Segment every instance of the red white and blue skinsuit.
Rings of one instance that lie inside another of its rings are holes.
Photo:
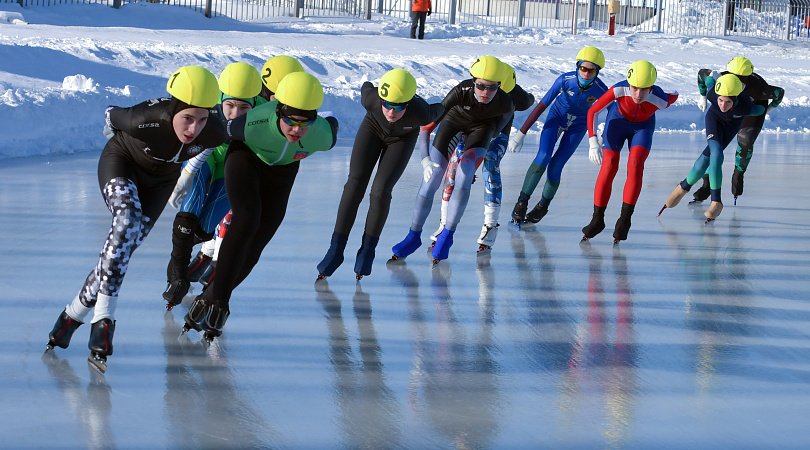
[[[599,114],[603,109],[608,108],[608,112],[603,135],[603,159],[595,187],[594,198],[594,205],[598,207],[606,207],[610,198],[613,181],[618,169],[621,148],[627,141],[630,153],[627,167],[627,180],[624,187],[623,202],[635,206],[641,190],[644,164],[650,150],[655,124],[655,112],[668,107],[678,99],[678,92],[664,92],[659,86],[652,86],[650,93],[644,101],[637,105],[631,96],[629,83],[625,80],[614,85],[593,104],[588,113],[588,137],[595,137]]]

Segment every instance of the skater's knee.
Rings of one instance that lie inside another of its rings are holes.
[[[374,188],[370,191],[369,198],[372,203],[390,202],[392,198],[392,190],[386,189],[374,189]]]

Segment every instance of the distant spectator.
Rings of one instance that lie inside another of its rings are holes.
[[[431,6],[432,8],[431,0],[409,0],[412,4],[411,13],[412,19],[412,23],[410,31],[410,38],[415,40],[417,27],[418,27],[418,39],[424,39],[424,34],[426,18],[431,14]]]

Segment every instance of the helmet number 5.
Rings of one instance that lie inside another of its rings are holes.
[[[388,87],[389,89],[390,85],[389,83],[384,83],[380,86],[379,90],[382,95],[383,98],[387,98],[389,94]]]

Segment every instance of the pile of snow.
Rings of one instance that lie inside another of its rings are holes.
[[[14,12],[0,11],[0,24],[6,23],[17,24],[27,24],[23,16],[20,12]]]
[[[93,79],[80,74],[76,74],[78,75],[65,77],[62,84],[62,89],[68,91],[97,92],[98,92],[98,84],[95,83]]]
[[[304,18],[281,17],[246,23],[223,17],[208,19],[198,12],[165,4],[133,3],[116,10],[100,4],[75,4],[25,8],[25,17],[32,23],[26,27],[0,26],[0,118],[0,158],[100,150],[106,142],[102,134],[104,111],[108,105],[128,106],[165,95],[166,78],[180,65],[202,65],[217,74],[229,63],[242,60],[259,68],[272,56],[286,54],[294,57],[323,83],[326,96],[322,110],[334,111],[341,124],[340,139],[352,140],[365,112],[359,104],[359,88],[365,80],[376,82],[382,74],[395,67],[405,68],[417,78],[420,95],[432,102],[440,101],[451,87],[469,76],[468,67],[477,56],[493,54],[514,67],[520,85],[539,100],[560,74],[574,69],[574,56],[585,44],[602,48],[608,62],[599,76],[608,86],[623,79],[628,65],[639,59],[650,60],[658,69],[658,86],[681,93],[678,103],[658,115],[657,130],[673,132],[698,132],[704,128],[702,114],[695,105],[699,97],[695,81],[699,68],[722,69],[731,57],[744,54],[754,62],[757,72],[772,84],[786,88],[787,93],[782,105],[767,116],[765,132],[810,132],[810,44],[802,42],[746,38],[695,37],[623,30],[611,37],[604,31],[584,30],[573,36],[568,29],[507,28],[482,25],[451,25],[429,21],[425,40],[407,39],[411,22],[377,14],[369,21],[346,17]],[[3,4],[7,16],[24,11],[16,4]],[[516,114],[515,125],[520,127],[529,111]],[[541,129],[543,117],[530,129],[534,134]],[[697,8],[698,3],[682,2],[684,7]],[[703,17],[718,11],[702,11]]]

